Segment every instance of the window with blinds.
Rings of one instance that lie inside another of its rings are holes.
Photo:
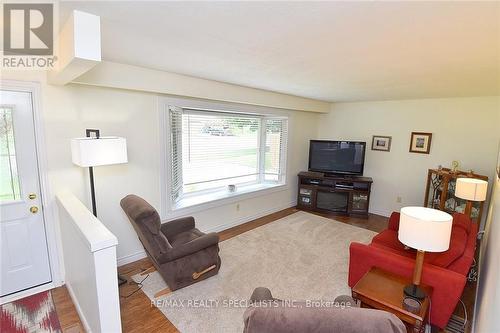
[[[174,203],[186,196],[190,196],[216,190],[229,191],[229,185],[235,185],[237,189],[247,185],[264,184],[279,184],[284,182],[285,158],[287,130],[287,119],[246,114],[185,109],[173,107],[169,107],[171,163],[171,199]]]

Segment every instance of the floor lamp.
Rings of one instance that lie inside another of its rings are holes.
[[[94,178],[93,168],[99,166],[128,163],[127,152],[126,139],[119,137],[100,137],[100,130],[92,129],[86,129],[86,137],[82,138],[76,138],[71,140],[72,162],[81,167],[89,167],[90,189],[93,215],[97,217],[97,211],[95,195]],[[118,276],[119,285],[125,284],[126,279]]]
[[[472,178],[458,178],[456,182],[455,195],[457,197],[466,200],[466,205],[465,209],[464,214],[471,218],[472,208],[472,202],[478,202],[485,201],[487,193],[488,182],[483,180]]]
[[[452,216],[445,212],[434,209],[422,207],[404,207],[401,210],[398,238],[402,243],[412,248],[417,250],[416,259],[413,275],[412,284],[408,285],[404,288],[404,294],[409,297],[419,300],[424,299],[426,295],[424,291],[418,286],[420,285],[425,251],[430,252],[442,252],[448,250],[450,241],[452,224]]]

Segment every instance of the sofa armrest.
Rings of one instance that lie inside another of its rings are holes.
[[[185,217],[162,223],[160,229],[163,234],[167,237],[167,239],[171,236],[173,236],[185,231],[191,230],[191,229],[195,228],[195,221],[193,217],[189,216],[190,217]]]
[[[160,255],[157,259],[158,263],[161,264],[178,259],[197,252],[202,250],[211,246],[217,245],[219,241],[219,237],[217,233],[208,233],[193,240],[179,246],[173,248],[167,252]]]
[[[388,229],[396,231],[400,230],[399,229],[400,212],[393,212],[390,217],[389,220]]]
[[[427,285],[433,287],[431,313],[430,317],[431,323],[441,328],[445,327],[455,308],[462,294],[466,281],[466,277],[453,271],[429,264],[424,264],[422,275],[422,283]],[[415,264],[415,260],[381,248],[353,242],[350,246],[349,271],[348,283],[351,288],[374,266],[394,274],[406,277],[411,279]]]

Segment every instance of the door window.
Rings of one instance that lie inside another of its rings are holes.
[[[14,133],[13,122],[13,108],[6,106],[0,106],[0,201],[8,201],[19,200],[21,196],[17,165],[16,157]]]

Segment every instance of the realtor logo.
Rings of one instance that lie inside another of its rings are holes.
[[[23,55],[48,56],[53,55],[53,4],[43,3],[45,4],[35,3],[24,4],[14,3],[3,5],[3,20],[4,24],[3,35],[3,41],[4,56],[10,55],[14,56],[19,55]]]

